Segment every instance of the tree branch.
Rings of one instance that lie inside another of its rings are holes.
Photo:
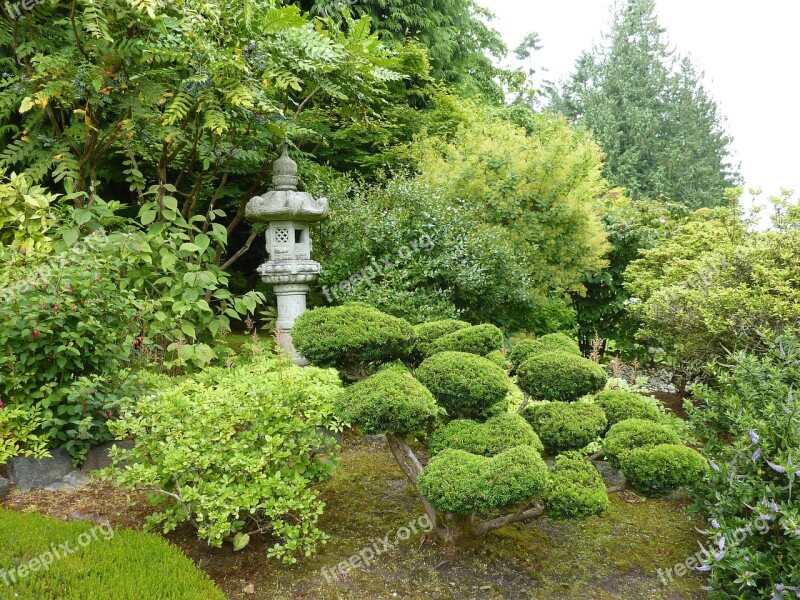
[[[479,536],[514,523],[540,517],[545,514],[545,509],[544,505],[540,503],[536,503],[533,507],[519,512],[506,515],[486,521],[479,522],[474,529],[476,535]]]

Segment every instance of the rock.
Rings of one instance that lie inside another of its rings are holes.
[[[87,455],[81,470],[85,473],[105,468],[111,465],[111,460],[109,454],[109,450],[116,445],[119,448],[129,450],[133,448],[134,444],[128,441],[115,441],[105,443],[90,450]]]
[[[620,472],[616,470],[606,461],[595,461],[593,463],[608,487],[617,487],[625,484],[625,477]]]
[[[0,500],[6,497],[10,492],[10,481],[4,477],[0,477]]]
[[[89,475],[76,469],[64,477],[63,482],[68,488],[76,489],[84,487],[92,482],[93,478]]]
[[[51,457],[40,459],[29,457],[19,457],[9,460],[9,472],[11,481],[17,485],[23,493],[34,489],[45,488],[61,480],[68,474],[73,471],[72,458],[64,448],[50,450]]]

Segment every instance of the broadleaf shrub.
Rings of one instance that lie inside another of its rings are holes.
[[[696,450],[682,445],[672,444],[657,444],[635,448],[623,454],[620,459],[621,472],[636,491],[653,496],[662,496],[679,488],[700,482],[708,469],[708,462]]]
[[[637,448],[645,446],[652,446],[662,444],[680,444],[680,435],[668,426],[644,419],[627,419],[619,422],[610,428],[603,442],[606,458],[613,467],[620,468],[621,459],[625,453]]]
[[[0,468],[9,460],[17,456],[34,456],[40,458],[47,455],[47,437],[36,433],[41,427],[42,422],[41,417],[35,410],[18,407],[6,406],[0,400]]]
[[[583,448],[600,437],[606,429],[607,423],[605,415],[600,407],[586,402],[566,403],[560,402],[530,404],[523,409],[522,415],[531,425],[541,440],[548,452],[554,453],[570,450],[577,450]]]
[[[548,485],[544,495],[545,504],[549,517],[562,519],[569,518],[583,518],[602,513],[610,504],[604,481],[594,466],[585,460],[560,456],[551,470]]]
[[[504,341],[503,331],[491,324],[483,324],[462,329],[438,338],[431,345],[431,353],[448,351],[472,353],[483,357],[493,351],[502,349]]]
[[[428,450],[432,456],[446,449],[459,449],[473,454],[485,456],[493,456],[508,449],[521,445],[529,445],[541,453],[544,449],[542,443],[530,424],[518,415],[508,412],[504,412],[489,419],[484,423],[463,419],[455,419],[435,432],[428,440]]]
[[[603,410],[607,416],[609,427],[621,421],[633,418],[658,421],[660,417],[660,413],[654,402],[637,393],[621,390],[605,390],[595,395],[594,400]]]
[[[585,395],[596,393],[605,386],[608,376],[602,367],[592,361],[571,353],[563,352],[546,352],[532,357],[523,363],[517,370],[517,384],[535,400],[566,401],[573,401]]]

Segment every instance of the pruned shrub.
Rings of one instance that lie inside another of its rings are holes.
[[[573,401],[585,395],[596,393],[605,386],[608,376],[602,367],[592,361],[571,353],[558,351],[539,354],[525,361],[517,370],[518,385],[535,400]]]
[[[485,514],[491,511],[520,503],[535,497],[543,492],[548,480],[548,469],[539,453],[531,446],[517,446],[489,458],[454,449],[445,450],[433,458],[419,477],[419,492],[439,511],[458,515]]]
[[[563,519],[570,518],[584,518],[601,513],[611,504],[602,478],[595,467],[590,463],[584,460],[564,456],[560,456],[551,471],[548,485],[544,495],[544,500],[548,515],[553,518]]]
[[[519,342],[512,347],[509,357],[515,370],[529,359],[538,355],[549,352],[564,352],[580,356],[582,356],[578,343],[568,336],[561,333],[556,333],[543,336],[537,339],[526,339]]]
[[[485,423],[462,419],[454,420],[434,433],[428,441],[428,450],[432,456],[446,449],[459,449],[473,454],[485,456],[493,456],[508,449],[521,445],[529,445],[541,453],[544,449],[542,443],[530,424],[517,414],[505,412],[488,419]]]
[[[318,367],[335,367],[352,379],[364,378],[370,365],[406,358],[413,347],[414,331],[408,322],[363,304],[353,303],[340,306],[316,308],[303,313],[297,320],[292,329],[292,338],[297,351]]]
[[[610,427],[621,421],[633,418],[658,421],[661,413],[652,401],[637,393],[619,390],[604,390],[597,394],[594,399],[606,414]]]
[[[453,319],[443,319],[414,326],[415,340],[415,345],[413,354],[417,363],[433,353],[433,344],[440,338],[471,326],[469,322]]]
[[[431,344],[431,353],[450,351],[463,352],[484,356],[495,350],[501,350],[504,342],[503,332],[491,323],[469,327],[441,337]]]
[[[337,414],[347,423],[358,425],[364,434],[378,434],[387,433],[404,434],[424,430],[442,410],[437,404],[431,392],[420,383],[407,371],[394,367],[390,367],[354,384],[343,391],[337,400]]]
[[[446,409],[449,416],[461,418],[485,418],[487,409],[505,401],[510,388],[509,376],[503,370],[490,360],[473,354],[461,352],[440,352],[426,359],[417,369],[416,374],[421,383],[431,391],[438,402]]]
[[[564,451],[581,449],[597,439],[606,430],[607,420],[601,408],[594,404],[583,402],[572,403],[554,402],[530,405],[523,409],[522,415],[531,425],[538,435],[547,451],[553,453]]]
[[[606,458],[613,467],[619,469],[622,456],[626,453],[636,448],[661,444],[677,444],[681,442],[679,434],[665,425],[642,419],[628,419],[619,422],[610,428],[603,442]]]
[[[507,357],[500,350],[496,350],[491,352],[484,357],[490,360],[502,368],[507,372],[510,368],[510,363]]]
[[[707,460],[694,449],[681,445],[666,443],[655,445],[649,445],[633,449],[623,454],[620,460],[621,471],[633,488],[640,493],[658,497],[685,486],[694,484],[701,480],[709,468]]]

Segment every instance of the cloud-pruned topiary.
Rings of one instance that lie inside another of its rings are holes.
[[[555,453],[570,450],[577,450],[583,448],[601,436],[606,429],[607,423],[605,415],[599,406],[585,402],[568,403],[560,402],[551,402],[529,405],[523,409],[522,415],[531,425],[536,432],[548,452]]]
[[[646,398],[638,393],[620,390],[603,390],[594,397],[594,401],[601,407],[606,414],[610,427],[621,421],[633,418],[658,421],[660,417],[660,413],[653,400]]]
[[[316,366],[325,367],[335,367],[351,378],[363,378],[370,365],[406,358],[412,349],[414,336],[413,328],[407,321],[391,316],[359,302],[335,307],[323,307],[307,311],[298,318],[292,329],[292,337],[295,348]]]
[[[424,323],[414,326],[415,340],[415,345],[413,355],[417,363],[433,353],[433,344],[440,338],[464,329],[471,327],[470,323],[464,321],[452,319],[445,319]]]
[[[463,419],[454,420],[434,433],[428,440],[428,448],[431,455],[435,455],[447,449],[457,449],[483,456],[493,456],[508,449],[521,445],[529,445],[541,453],[544,449],[541,441],[529,423],[519,415],[508,412],[504,412],[489,419],[484,423]]]
[[[588,394],[596,393],[605,386],[608,376],[602,367],[592,361],[571,353],[557,351],[544,353],[534,356],[523,363],[517,370],[518,385],[534,400],[545,400],[570,402]]]
[[[489,458],[454,449],[445,450],[432,459],[419,477],[419,491],[438,511],[459,515],[482,514],[530,500],[543,492],[548,482],[548,469],[539,453],[531,446],[517,446]]]
[[[708,469],[708,461],[694,449],[681,445],[665,443],[636,448],[623,454],[620,461],[621,471],[633,488],[638,492],[656,497],[662,496],[682,487],[694,484],[701,480]]]
[[[564,456],[560,456],[550,473],[549,483],[544,494],[544,498],[548,516],[559,519],[574,518],[584,518],[601,513],[611,504],[602,478],[595,467],[590,463],[584,460]]]
[[[507,357],[499,350],[494,350],[484,357],[490,360],[502,368],[507,372],[510,368],[510,363]]]
[[[491,323],[469,327],[441,337],[433,342],[431,346],[431,354],[448,351],[464,352],[484,356],[493,351],[502,349],[504,342],[503,332]]]
[[[681,440],[677,432],[665,425],[644,419],[626,419],[611,427],[605,437],[603,444],[607,460],[615,468],[620,469],[621,459],[625,453],[637,448],[662,444],[679,444]]]
[[[473,354],[461,352],[440,352],[426,359],[416,371],[416,375],[422,384],[430,390],[441,406],[445,408],[450,417],[479,419],[484,418],[487,410],[505,400],[510,388],[510,379],[504,370],[488,359]]]
[[[443,411],[437,404],[431,392],[415,379],[409,372],[396,368],[387,368],[345,389],[336,400],[337,414],[346,422],[360,427],[362,433],[370,435],[386,433],[405,434],[424,430]]]
[[[561,333],[547,334],[535,340],[527,339],[519,342],[512,348],[509,357],[515,370],[529,359],[538,355],[549,352],[565,352],[578,356],[582,356],[578,343],[567,335]]]

